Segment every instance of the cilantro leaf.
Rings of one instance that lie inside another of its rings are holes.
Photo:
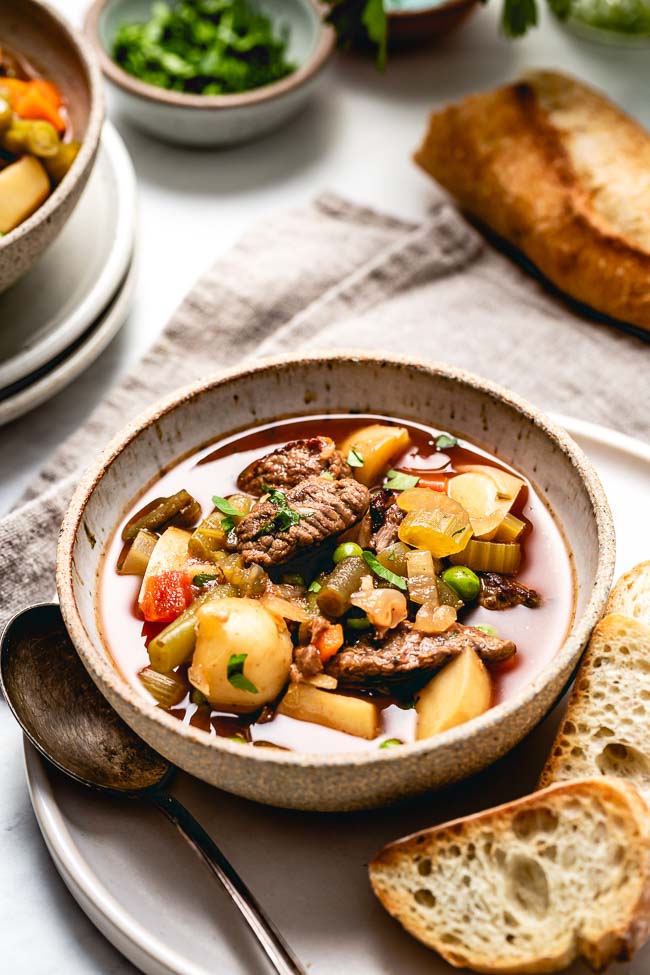
[[[220,512],[228,516],[232,516],[241,517],[242,512],[235,508],[232,503],[223,497],[217,496],[213,496],[212,499],[214,505]]]
[[[438,450],[442,450],[454,447],[458,445],[458,441],[455,437],[445,434],[441,434],[436,438],[435,445]]]
[[[356,448],[352,448],[349,452],[346,460],[348,465],[353,468],[360,468],[364,466],[364,460],[362,455]]]
[[[286,531],[294,525],[298,524],[301,520],[310,516],[314,512],[309,512],[301,513],[290,507],[287,497],[283,492],[264,485],[262,489],[264,494],[273,505],[277,508],[277,512],[270,521],[264,524],[258,531],[255,537],[258,538],[275,531]]]
[[[205,585],[210,582],[217,580],[219,576],[215,574],[203,573],[199,573],[193,577],[192,581],[193,585],[200,587]]]
[[[232,686],[240,690],[255,694],[260,693],[255,686],[244,674],[244,665],[247,658],[248,654],[242,653],[240,654],[232,654],[229,659],[227,666],[227,679]]]
[[[363,556],[366,563],[373,573],[383,580],[388,582],[403,591],[407,591],[407,584],[405,579],[383,566],[372,552],[364,549]]]
[[[418,476],[410,475],[396,470],[390,469],[387,473],[384,483],[384,487],[389,490],[402,491],[416,487],[420,479]]]

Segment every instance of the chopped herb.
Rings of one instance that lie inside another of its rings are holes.
[[[372,552],[365,550],[363,553],[363,558],[370,569],[380,578],[395,586],[401,590],[407,591],[407,584],[405,579],[383,566]]]
[[[236,688],[245,691],[256,694],[260,692],[255,686],[244,674],[244,665],[247,658],[248,654],[242,653],[240,654],[234,654],[230,656],[227,667],[227,678],[230,684]]]
[[[199,706],[206,704],[208,701],[205,695],[197,689],[193,689],[191,695],[191,702],[196,705]]]
[[[327,479],[331,480],[335,480],[332,474],[328,471],[323,471],[320,476]]]
[[[420,479],[418,476],[411,475],[391,469],[387,473],[384,483],[384,487],[389,490],[402,491],[416,487]]]
[[[300,586],[304,587],[306,584],[303,576],[298,573],[287,573],[282,576],[282,580],[283,584]]]
[[[220,577],[216,574],[200,573],[193,577],[192,583],[196,586],[200,587],[204,586],[210,582],[217,580]]]
[[[451,537],[454,537],[466,531],[466,527],[463,527],[453,532]]]
[[[235,530],[236,526],[233,516],[227,516],[221,520],[221,527],[227,537]]]
[[[487,635],[495,637],[499,635],[496,628],[490,624],[477,624],[475,628]]]
[[[396,738],[389,738],[380,743],[379,748],[382,749],[390,748],[403,745],[404,742]]]
[[[236,525],[234,517],[242,518],[242,512],[237,509],[226,498],[218,496],[213,496],[212,500],[214,505],[220,512],[227,516],[221,522],[221,528],[227,536],[233,531]]]
[[[123,22],[119,24],[111,52],[114,59],[125,71],[151,85],[189,94],[216,95],[248,91],[284,78],[297,67],[287,59],[288,31],[271,20],[255,3],[248,0],[176,0],[169,2],[153,2],[146,22]]]
[[[322,584],[314,579],[308,588],[308,592],[318,593],[322,588]]]
[[[446,434],[442,434],[437,437],[435,441],[435,445],[438,450],[442,450],[454,447],[458,445],[458,440],[454,437]]]
[[[350,467],[355,468],[360,468],[364,466],[364,460],[362,455],[356,448],[352,448],[349,452],[347,458],[347,463]]]
[[[302,514],[290,507],[286,496],[283,492],[267,486],[263,486],[263,492],[267,496],[269,501],[277,508],[277,513],[270,521],[266,523],[260,528],[255,537],[257,538],[274,531],[285,531],[297,524],[303,519],[308,517],[312,512]]]
[[[387,557],[389,561],[395,561],[396,555],[394,548],[392,549],[391,549],[388,556]]]

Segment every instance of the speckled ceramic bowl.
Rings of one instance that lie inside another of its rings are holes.
[[[75,138],[82,141],[82,147],[72,167],[60,184],[38,210],[11,232],[0,238],[0,293],[29,270],[60,232],[71,214],[89,177],[97,153],[104,114],[101,75],[85,40],[48,6],[36,0],[3,0],[0,4],[0,41],[24,56],[45,77],[54,81],[64,94]]]
[[[72,640],[95,682],[126,722],[161,753],[191,774],[235,794],[274,805],[311,810],[343,810],[376,806],[452,782],[483,768],[512,748],[545,715],[564,688],[605,605],[613,571],[615,547],[611,512],[596,473],[575,443],[536,409],[503,389],[477,377],[436,364],[349,354],[265,363],[181,390],[153,407],[126,427],[96,460],[82,478],[65,517],[58,552],[57,580],[62,612]],[[572,549],[578,585],[576,615],[567,640],[549,666],[519,693],[475,719],[432,738],[395,749],[324,755],[246,748],[188,726],[148,703],[115,670],[103,645],[96,614],[97,576],[102,554],[114,528],[137,495],[160,471],[206,442],[257,424],[293,415],[347,411],[386,413],[394,416],[435,425],[467,437],[501,457],[529,477],[550,503]]]
[[[111,53],[117,28],[123,23],[147,21],[153,0],[95,0],[86,16],[86,31],[97,53],[104,73],[109,81],[117,109],[131,122],[149,134],[168,142],[204,147],[236,144],[264,134],[279,126],[302,108],[313,93],[320,80],[320,74],[335,49],[334,31],[323,23],[321,9],[316,0],[257,0],[257,4],[277,27],[288,30],[288,59],[297,66],[295,71],[279,81],[242,93],[218,95],[185,94],[150,85],[129,74],[116,64]]]

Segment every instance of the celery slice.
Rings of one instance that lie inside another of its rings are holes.
[[[450,555],[450,561],[454,564],[462,564],[476,571],[490,571],[502,574],[512,574],[516,572],[519,566],[521,557],[521,546],[517,543],[506,543],[476,540],[472,539],[461,554]]]

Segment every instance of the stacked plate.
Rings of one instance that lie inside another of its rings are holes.
[[[129,155],[117,131],[106,122],[96,163],[80,202],[59,237],[33,269],[0,297],[0,425],[10,422],[53,396],[71,382],[97,358],[126,320],[133,291],[135,246],[135,176]]]

